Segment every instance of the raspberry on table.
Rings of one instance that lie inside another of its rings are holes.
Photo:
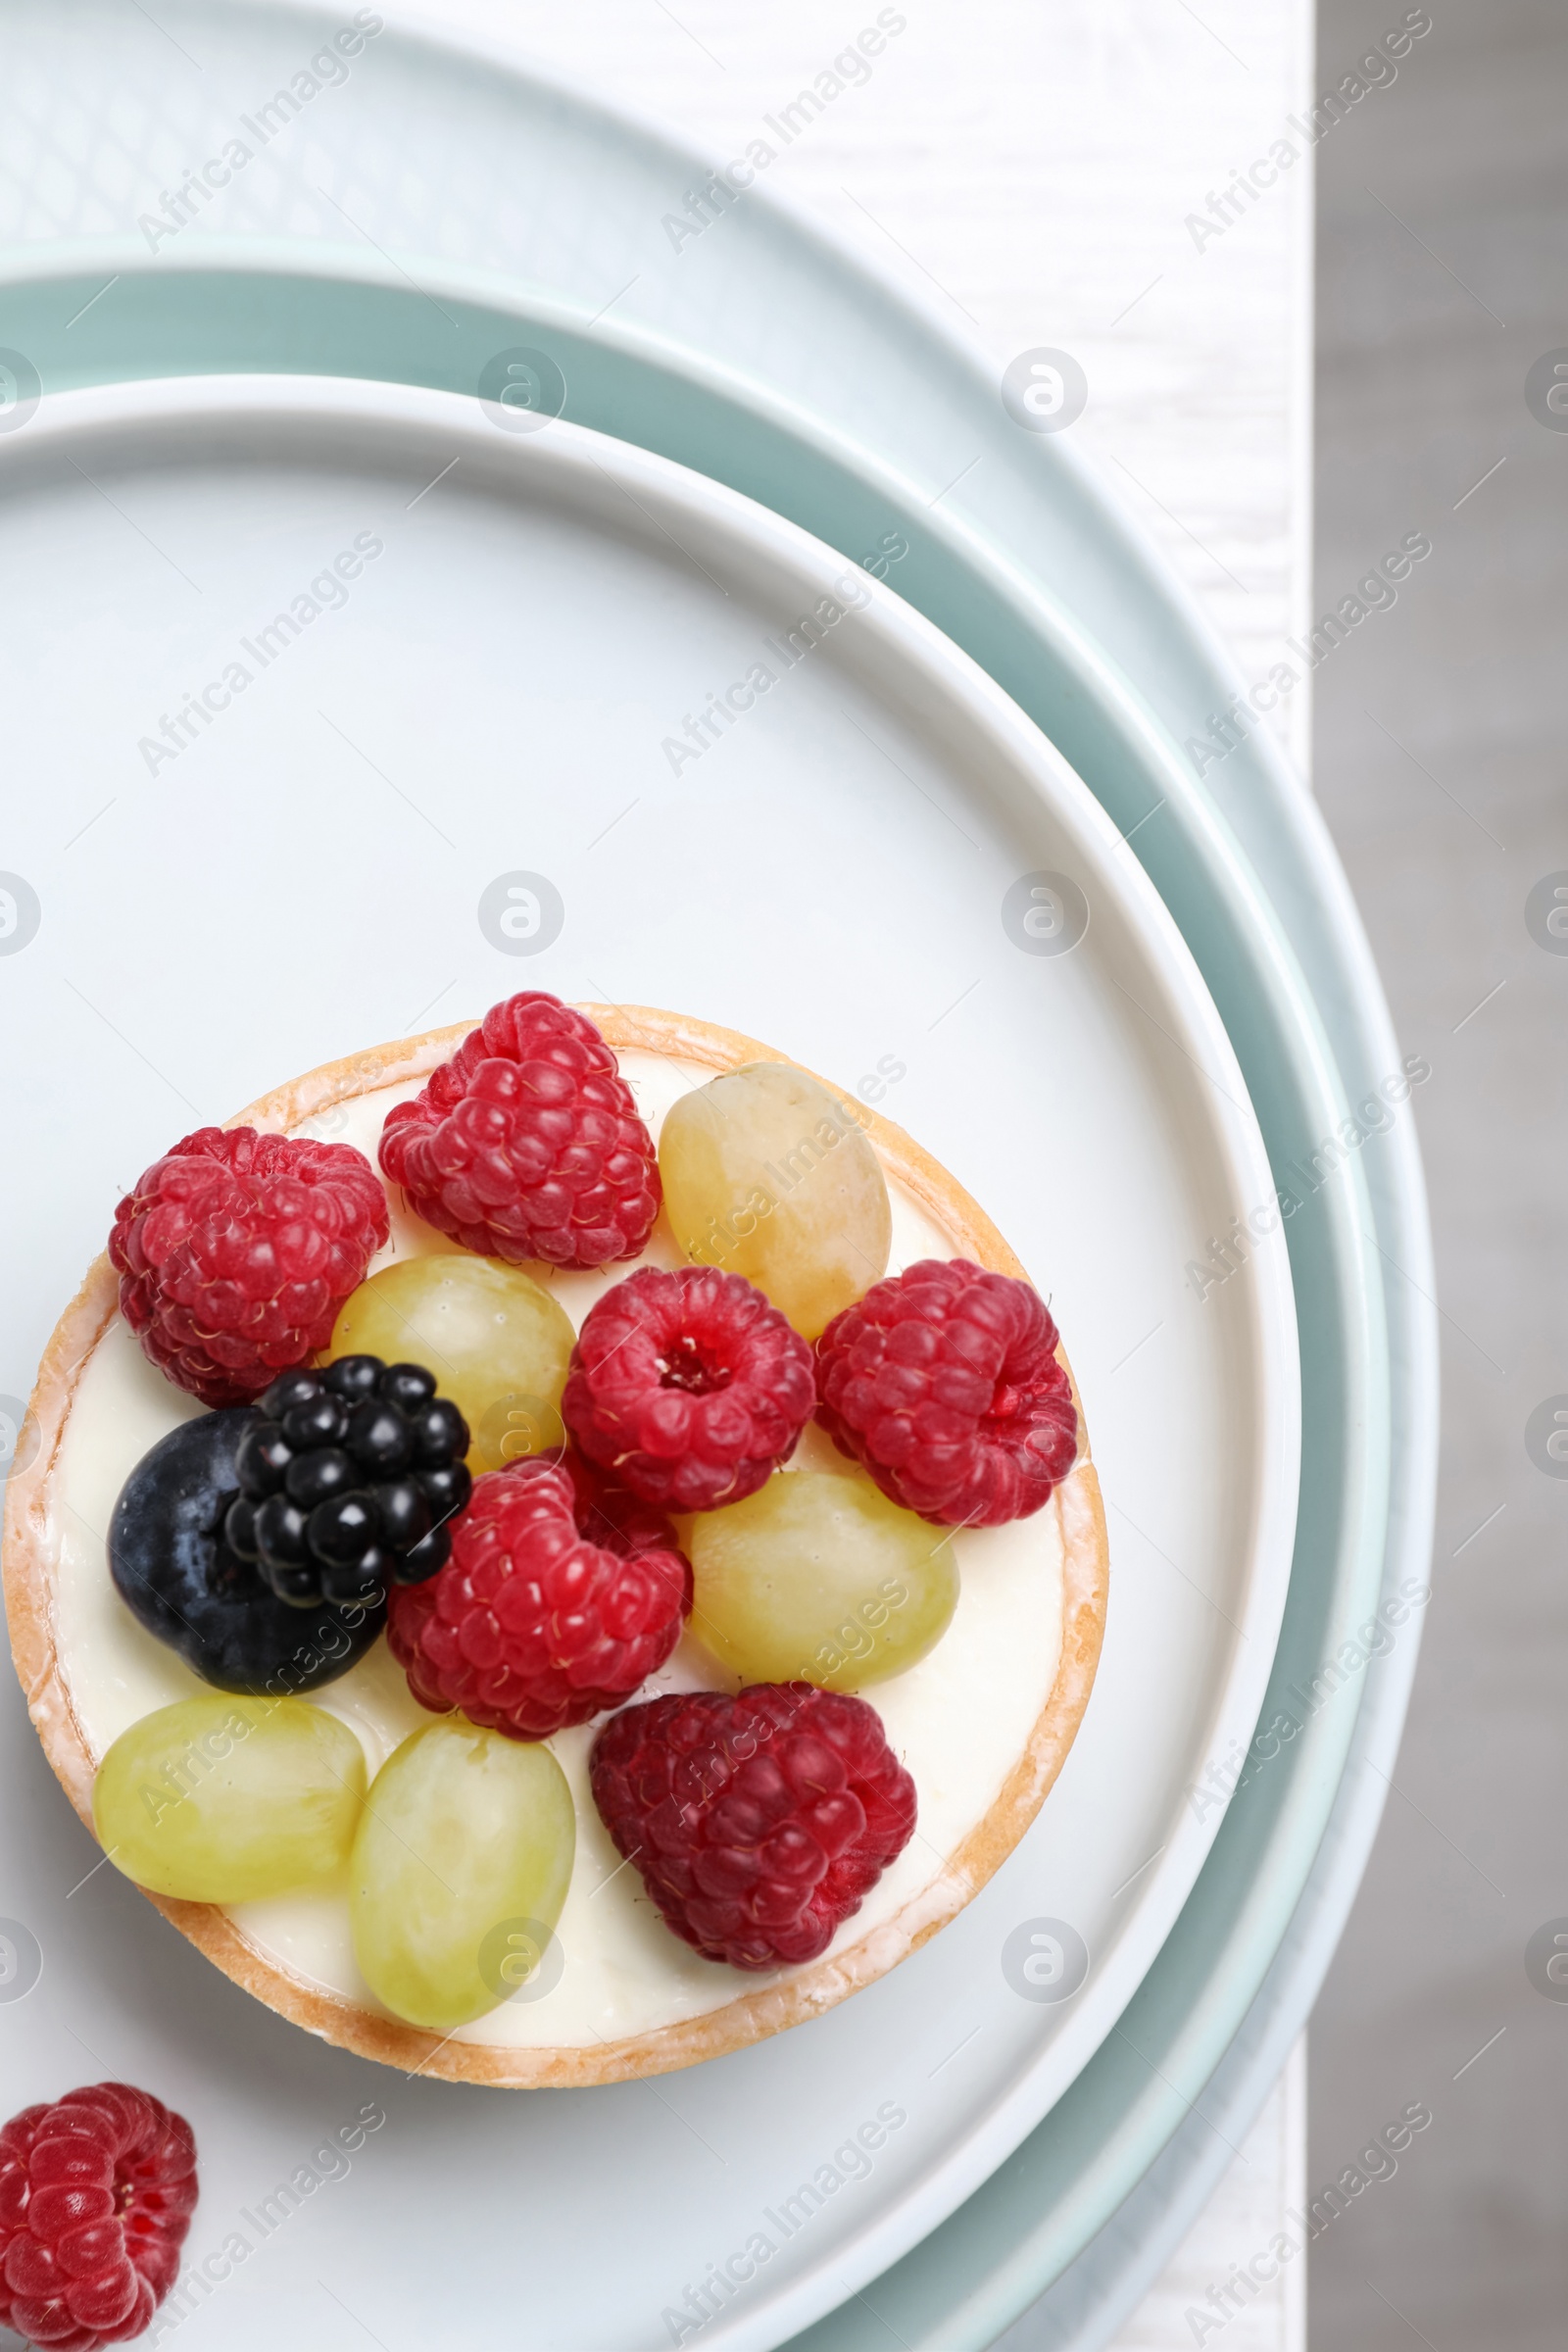
[[[353,1148],[237,1128],[203,1127],[183,1139],[147,1170],[117,1209],[109,1244],[110,1260],[120,1275],[120,1305],[147,1356],[175,1384],[215,1408],[246,1402],[282,1372],[326,1347],[339,1306],[364,1279],[369,1259],[388,1240],[389,1218],[384,1189],[365,1155]]]
[[[675,1271],[643,1268],[621,1281],[594,1305],[580,1330],[562,1402],[563,1418],[580,1448],[646,1500],[675,1512],[706,1511],[755,1493],[793,1450],[815,1403],[809,1347],[757,1288],[740,1276],[694,1266]]]
[[[733,1698],[709,1692],[665,1696],[624,1709],[600,1730],[589,1767],[595,1801],[618,1851],[634,1864],[667,1927],[707,1958],[756,1972],[816,1959],[907,1842],[917,1818],[915,1784],[891,1751],[875,1709],[858,1697],[793,1683],[752,1686]]]
[[[381,1168],[423,1220],[479,1254],[511,1261],[540,1260],[565,1267],[595,1267],[640,1254],[660,1210],[662,1194],[655,1147],[611,1049],[587,1017],[544,992],[523,992],[495,1006],[414,1100],[393,1106],[379,1144]]]
[[[666,1660],[678,1641],[691,1606],[692,1573],[668,1520],[584,1463],[535,1456],[476,1480],[470,1504],[455,1527],[451,1561],[432,1580],[389,1594],[388,1642],[419,1703],[438,1713],[458,1708],[474,1724],[517,1740],[541,1740],[619,1704]]]
[[[1029,1283],[956,1260],[923,1260],[879,1283],[830,1324],[816,1344],[818,1418],[841,1451],[859,1463],[892,1500],[940,1525],[992,1527],[1041,1510],[1076,1459],[1079,1421],[1068,1376],[1055,1357],[1057,1330],[1043,1300]]]
[[[28,2106],[0,2129],[0,2322],[50,2352],[88,2352],[140,2335],[172,2285],[197,2196],[195,2145],[189,2125],[149,2094],[124,2083],[108,2082],[74,2090],[55,2103]]]

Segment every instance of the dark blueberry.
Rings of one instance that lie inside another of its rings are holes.
[[[247,1561],[231,1549],[220,1529],[215,1541],[214,1560],[209,1582],[212,1597],[226,1603],[247,1601],[266,1590],[266,1572],[257,1561]]]
[[[338,1447],[322,1447],[297,1455],[287,1471],[284,1490],[289,1498],[305,1511],[353,1486],[360,1477],[348,1454]]]
[[[422,1582],[433,1576],[446,1564],[451,1552],[451,1534],[449,1528],[443,1525],[432,1529],[419,1543],[394,1560],[391,1573],[399,1584],[408,1585]]]
[[[222,1534],[229,1549],[242,1561],[255,1562],[259,1555],[259,1545],[255,1530],[256,1502],[242,1494],[229,1506],[223,1521]]]
[[[320,1377],[324,1389],[352,1403],[375,1393],[384,1368],[381,1359],[372,1355],[359,1354],[339,1358],[324,1369]]]
[[[237,1459],[241,1439],[257,1422],[252,1407],[207,1413],[181,1424],[151,1448],[132,1472],[116,1502],[109,1533],[109,1565],[117,1590],[139,1623],[209,1685],[240,1693],[290,1695],[322,1687],[347,1671],[378,1638],[385,1616],[379,1604],[347,1617],[323,1603],[310,1613],[277,1599],[256,1567],[240,1559],[222,1539],[222,1524],[238,1490]]]
[[[408,1467],[413,1457],[414,1438],[410,1423],[395,1407],[379,1399],[369,1399],[355,1407],[348,1425],[347,1443],[349,1451],[365,1473],[382,1477],[393,1476]]]
[[[414,1363],[397,1363],[387,1368],[379,1380],[378,1391],[381,1397],[413,1417],[435,1394],[437,1383],[434,1375],[423,1367]]]
[[[430,1528],[432,1515],[428,1500],[420,1483],[411,1475],[377,1484],[371,1490],[381,1525],[383,1542],[394,1551],[405,1552],[424,1537]]]
[[[242,1491],[254,1498],[260,1499],[279,1490],[293,1453],[276,1423],[257,1415],[241,1436],[236,1456],[237,1479]]]
[[[319,1393],[320,1381],[318,1374],[305,1368],[296,1368],[282,1374],[270,1384],[258,1400],[261,1410],[274,1420],[279,1420],[292,1408],[313,1398]]]
[[[269,1565],[295,1565],[304,1563],[308,1557],[306,1513],[285,1494],[275,1494],[267,1498],[257,1509],[254,1525],[255,1540],[262,1558]]]
[[[433,1520],[439,1524],[453,1517],[465,1508],[471,1494],[473,1480],[466,1463],[460,1460],[441,1467],[422,1469],[416,1474],[427,1499]]]
[[[419,1413],[415,1426],[416,1461],[419,1466],[439,1467],[464,1456],[470,1443],[468,1429],[463,1414],[451,1399],[436,1397]]]
[[[380,1520],[372,1497],[365,1491],[351,1491],[319,1504],[309,1516],[309,1547],[318,1562],[337,1566],[358,1563],[380,1540]]]
[[[314,1396],[292,1406],[281,1416],[280,1427],[289,1445],[298,1450],[341,1445],[349,1424],[349,1409],[341,1398],[318,1388]]]

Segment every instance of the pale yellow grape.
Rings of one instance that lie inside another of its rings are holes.
[[[960,1581],[952,1542],[945,1534],[888,1500],[863,1477],[779,1472],[751,1497],[695,1519],[690,1550],[696,1587],[691,1630],[713,1655],[747,1682],[807,1681],[823,1688],[852,1691],[903,1672],[926,1655],[946,1632],[956,1605]]]
[[[98,1771],[93,1793],[94,1826],[108,1856],[124,1875],[156,1893],[198,1901],[237,1903],[324,1881],[338,1873],[348,1857],[367,1789],[365,1755],[356,1735],[339,1719],[299,1699],[213,1693],[167,1705],[135,1723],[111,1745]]]
[[[548,1746],[511,1740],[453,1715],[413,1735],[394,1751],[372,1783],[353,1850],[350,1879],[354,1948],[365,1981],[396,2017],[444,2034],[484,2014],[509,1996],[526,1973],[544,1932],[555,1929],[570,1884],[576,1820],[568,1784]]]
[[[464,1414],[470,1431],[469,1468],[476,1474],[562,1445],[564,1436],[559,1408],[575,1333],[562,1305],[531,1276],[516,1266],[464,1252],[420,1256],[387,1266],[359,1287],[344,1303],[334,1327],[326,1359],[360,1353],[424,1365]]]
[[[811,1340],[886,1272],[891,1245],[891,1209],[885,1178],[873,1148],[852,1112],[813,1078],[785,1064],[745,1064],[679,1098],[664,1120],[658,1151],[666,1211],[678,1243],[693,1260],[744,1276],[761,1290],[802,1335]]]

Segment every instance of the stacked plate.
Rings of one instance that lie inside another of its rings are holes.
[[[269,163],[266,106],[343,27],[303,11],[162,9],[208,70],[173,82],[121,9],[15,11],[5,139],[31,191],[6,227],[0,498],[14,579],[14,765],[54,785],[16,815],[5,861],[37,892],[38,937],[4,972],[17,1077],[60,1149],[10,1174],[16,1389],[90,1250],[115,1181],[187,1126],[314,1062],[527,986],[680,1006],[759,1035],[849,1085],[880,1071],[891,1110],[978,1193],[1053,1298],[1080,1375],[1111,1513],[1111,1630],[1086,1729],[1037,1827],[967,1913],[905,1967],[823,2021],[657,2086],[505,2098],[377,2076],[251,2007],[115,1883],[65,1895],[87,1867],[16,1705],[6,1726],[25,1793],[7,1901],[45,1951],[25,2053],[42,2094],[89,2049],[190,2112],[207,2157],[204,2214],[247,2209],[349,2102],[379,2098],[392,2126],[347,2183],[268,2250],[265,2295],[236,2282],[190,2317],[191,2342],[329,2341],[319,2279],[383,2340],[440,2341],[526,2310],[530,2339],[565,2346],[967,2347],[1102,2343],[1205,2196],[1302,2023],[1363,1860],[1415,1653],[1434,1459],[1434,1348],[1426,1229],[1403,1066],[1341,875],[1311,807],[1255,735],[1200,786],[1178,746],[1232,690],[1220,657],[1057,440],[1022,430],[986,373],[940,326],[758,190],[681,253],[660,223],[706,175],[699,158],[554,84],[381,29],[309,96],[312,201]],[[695,722],[808,612],[828,618],[741,725]],[[255,676],[240,719],[170,725],[234,661]],[[356,533],[378,543],[351,594],[311,592]],[[705,2284],[762,2228],[778,2242],[740,2292]],[[231,174],[220,239],[188,190],[210,157]],[[483,915],[503,880],[551,916],[518,932]],[[835,2157],[884,2106],[906,2118],[865,2165]],[[809,2228],[760,2223],[810,2180]],[[318,608],[253,662],[275,612]],[[446,2238],[438,2277],[427,2255],[432,2180]]]

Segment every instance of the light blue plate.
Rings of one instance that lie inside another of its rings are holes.
[[[345,250],[342,216],[260,171],[242,195],[259,235],[218,243],[199,222],[150,258],[141,239],[92,234],[128,220],[138,187],[214,150],[242,69],[264,89],[308,34],[293,13],[163,9],[160,23],[225,48],[221,89],[159,72],[122,13],[85,6],[16,21],[12,91],[33,136],[64,17],[76,32],[50,143],[76,179],[46,228],[73,241],[8,259],[0,339],[31,360],[46,386],[249,368],[379,376],[472,391],[487,361],[520,344],[548,350],[566,376],[566,414],[731,482],[858,559],[904,540],[893,582],[995,675],[1059,745],[1125,831],[1181,925],[1234,1039],[1277,1170],[1309,1154],[1400,1061],[1364,942],[1317,813],[1258,736],[1199,787],[1176,746],[1236,685],[1196,620],[1062,445],[1019,433],[981,368],[941,327],[776,203],[751,199],[675,266],[657,223],[701,173],[690,154],[554,86],[385,34],[313,119],[315,181],[341,196],[374,245]],[[1208,2191],[1306,2013],[1376,1824],[1376,1771],[1341,1785],[1352,1734],[1376,1764],[1396,1740],[1416,1642],[1408,1631],[1392,1653],[1346,1683],[1242,1788],[1186,1912],[1117,2031],[1026,2145],[932,2239],[804,2339],[817,2352],[858,2352],[896,2333],[912,2347],[981,2347],[1057,2281],[1015,2333],[1018,2345],[1102,2342]],[[1435,1357],[1429,1252],[1418,1164],[1408,1119],[1353,1154],[1288,1226],[1301,1324],[1305,1472],[1293,1591],[1264,1724],[1293,1701],[1385,1593],[1425,1573],[1434,1448]],[[135,170],[111,199],[93,130],[122,134],[130,84],[142,106]],[[447,190],[439,220],[411,218],[400,191]],[[664,332],[591,318],[635,273],[615,318],[640,315]],[[976,455],[958,490],[931,504]]]

